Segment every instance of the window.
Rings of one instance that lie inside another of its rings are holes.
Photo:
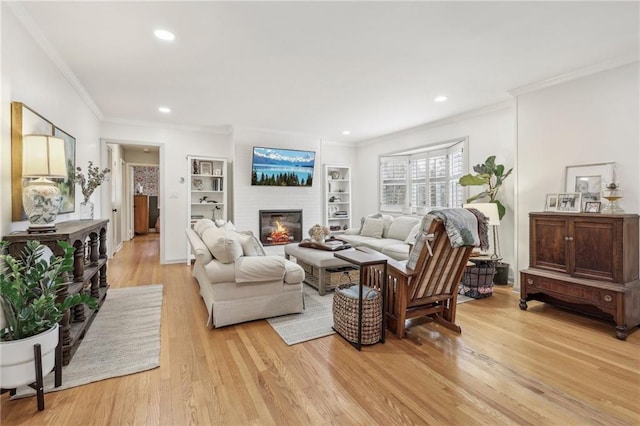
[[[458,140],[444,146],[430,147],[415,151],[408,155],[402,154],[380,157],[380,180],[381,184],[380,205],[380,211],[393,213],[398,212],[409,212],[414,213],[436,208],[451,207],[461,207],[464,201],[463,187],[457,182],[465,170],[464,151],[465,140]]]

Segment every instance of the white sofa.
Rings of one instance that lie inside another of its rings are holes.
[[[350,228],[343,234],[338,237],[355,247],[360,246],[367,247],[380,252],[396,260],[402,261],[408,259],[411,246],[420,230],[421,216],[405,216],[393,217],[389,215],[376,214],[362,218],[361,225],[359,228]]]
[[[279,256],[265,256],[261,243],[250,233],[237,232],[230,222],[218,228],[211,220],[204,219],[197,222],[193,229],[187,228],[186,233],[196,259],[192,273],[200,287],[200,293],[208,312],[208,326],[219,327],[253,320],[303,312],[303,290],[304,270],[298,265]]]

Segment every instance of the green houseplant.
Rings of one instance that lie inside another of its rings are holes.
[[[486,186],[486,188],[481,192],[468,198],[466,203],[471,203],[488,197],[490,203],[495,203],[497,206],[500,220],[505,215],[506,209],[497,197],[499,191],[505,180],[512,172],[513,168],[505,172],[505,165],[495,163],[496,156],[489,156],[484,163],[475,165],[473,169],[477,174],[468,174],[463,176],[459,179],[459,183],[463,186]]]
[[[475,165],[473,168],[475,174],[468,174],[463,176],[459,179],[459,183],[463,186],[486,186],[483,191],[468,198],[466,203],[487,199],[492,203],[496,203],[500,221],[506,213],[506,208],[498,198],[498,193],[507,177],[512,173],[513,167],[505,172],[505,166],[501,164],[496,164],[496,156],[489,156],[484,163]],[[509,264],[501,262],[496,262],[495,265],[497,273],[494,278],[494,283],[499,284],[507,284]],[[499,253],[498,246],[497,226],[493,225],[494,253],[495,257]]]
[[[94,310],[98,305],[96,299],[85,293],[70,295],[59,301],[58,291],[66,284],[67,272],[73,271],[73,256],[75,249],[64,241],[58,243],[64,251],[64,256],[52,256],[47,261],[43,255],[45,247],[37,241],[28,241],[18,259],[6,253],[0,256],[1,265],[0,274],[0,305],[4,319],[0,334],[0,345],[2,345],[2,355],[0,359],[0,375],[2,388],[12,388],[33,382],[35,378],[35,369],[33,359],[33,345],[40,342],[39,337],[45,338],[42,348],[43,374],[48,373],[53,368],[54,362],[53,350],[58,343],[58,325],[68,309],[81,304],[86,304]],[[8,242],[4,241],[0,243],[0,252],[5,253]]]

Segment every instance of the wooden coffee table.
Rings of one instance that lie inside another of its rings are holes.
[[[327,284],[327,269],[353,266],[350,262],[334,257],[335,251],[330,251],[320,250],[312,248],[300,247],[298,243],[290,244],[284,246],[285,258],[288,259],[295,256],[297,263],[304,267],[306,263],[312,271],[305,270],[305,282],[318,290],[320,296],[324,296],[328,290],[335,288],[334,286]],[[339,251],[341,253],[348,253],[356,250],[352,248]]]

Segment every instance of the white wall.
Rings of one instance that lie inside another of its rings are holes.
[[[160,146],[160,194],[159,201],[161,213],[161,263],[176,263],[184,261],[187,251],[187,243],[185,231],[187,224],[187,197],[189,177],[189,166],[187,162],[187,155],[221,157],[230,159],[234,156],[229,134],[216,133],[170,127],[113,123],[105,122],[102,127],[102,135],[105,142],[132,145],[145,145]]]
[[[2,109],[0,161],[0,233],[3,235],[16,230],[26,230],[28,222],[11,222],[11,150],[10,143],[11,125],[10,102],[15,101],[24,103],[63,130],[76,138],[76,164],[86,170],[88,160],[101,165],[100,150],[100,124],[98,118],[68,82],[56,66],[27,32],[9,7],[3,2],[0,7],[2,8],[1,25],[1,45],[2,59],[1,70],[2,88],[1,97]],[[78,218],[79,203],[83,200],[76,186],[76,212],[58,216],[57,222]],[[96,211],[100,213],[100,187],[92,198],[96,207]]]
[[[468,137],[468,161],[470,173],[474,164],[482,163],[491,155],[496,155],[496,161],[508,168],[513,167],[515,163],[514,148],[514,111],[511,104],[503,104],[482,113],[454,118],[383,137],[361,144],[358,148],[359,171],[355,174],[354,195],[354,224],[362,216],[379,211],[379,185],[378,166],[379,156],[422,146],[435,144],[454,139]],[[515,254],[514,249],[514,180],[512,176],[505,181],[499,197],[507,209],[499,228],[501,254],[506,262],[511,265],[511,274],[514,273]],[[479,192],[480,188],[474,188],[470,194]]]
[[[566,165],[598,163],[612,161],[617,163],[616,171],[624,196],[619,205],[628,213],[638,213],[640,205],[640,188],[639,67],[637,63],[606,71],[517,97],[518,119],[517,131],[518,151],[518,205],[517,230],[519,250],[518,266],[521,270],[528,266],[529,228],[528,213],[532,211],[543,211],[546,194],[564,191],[564,174]]]

